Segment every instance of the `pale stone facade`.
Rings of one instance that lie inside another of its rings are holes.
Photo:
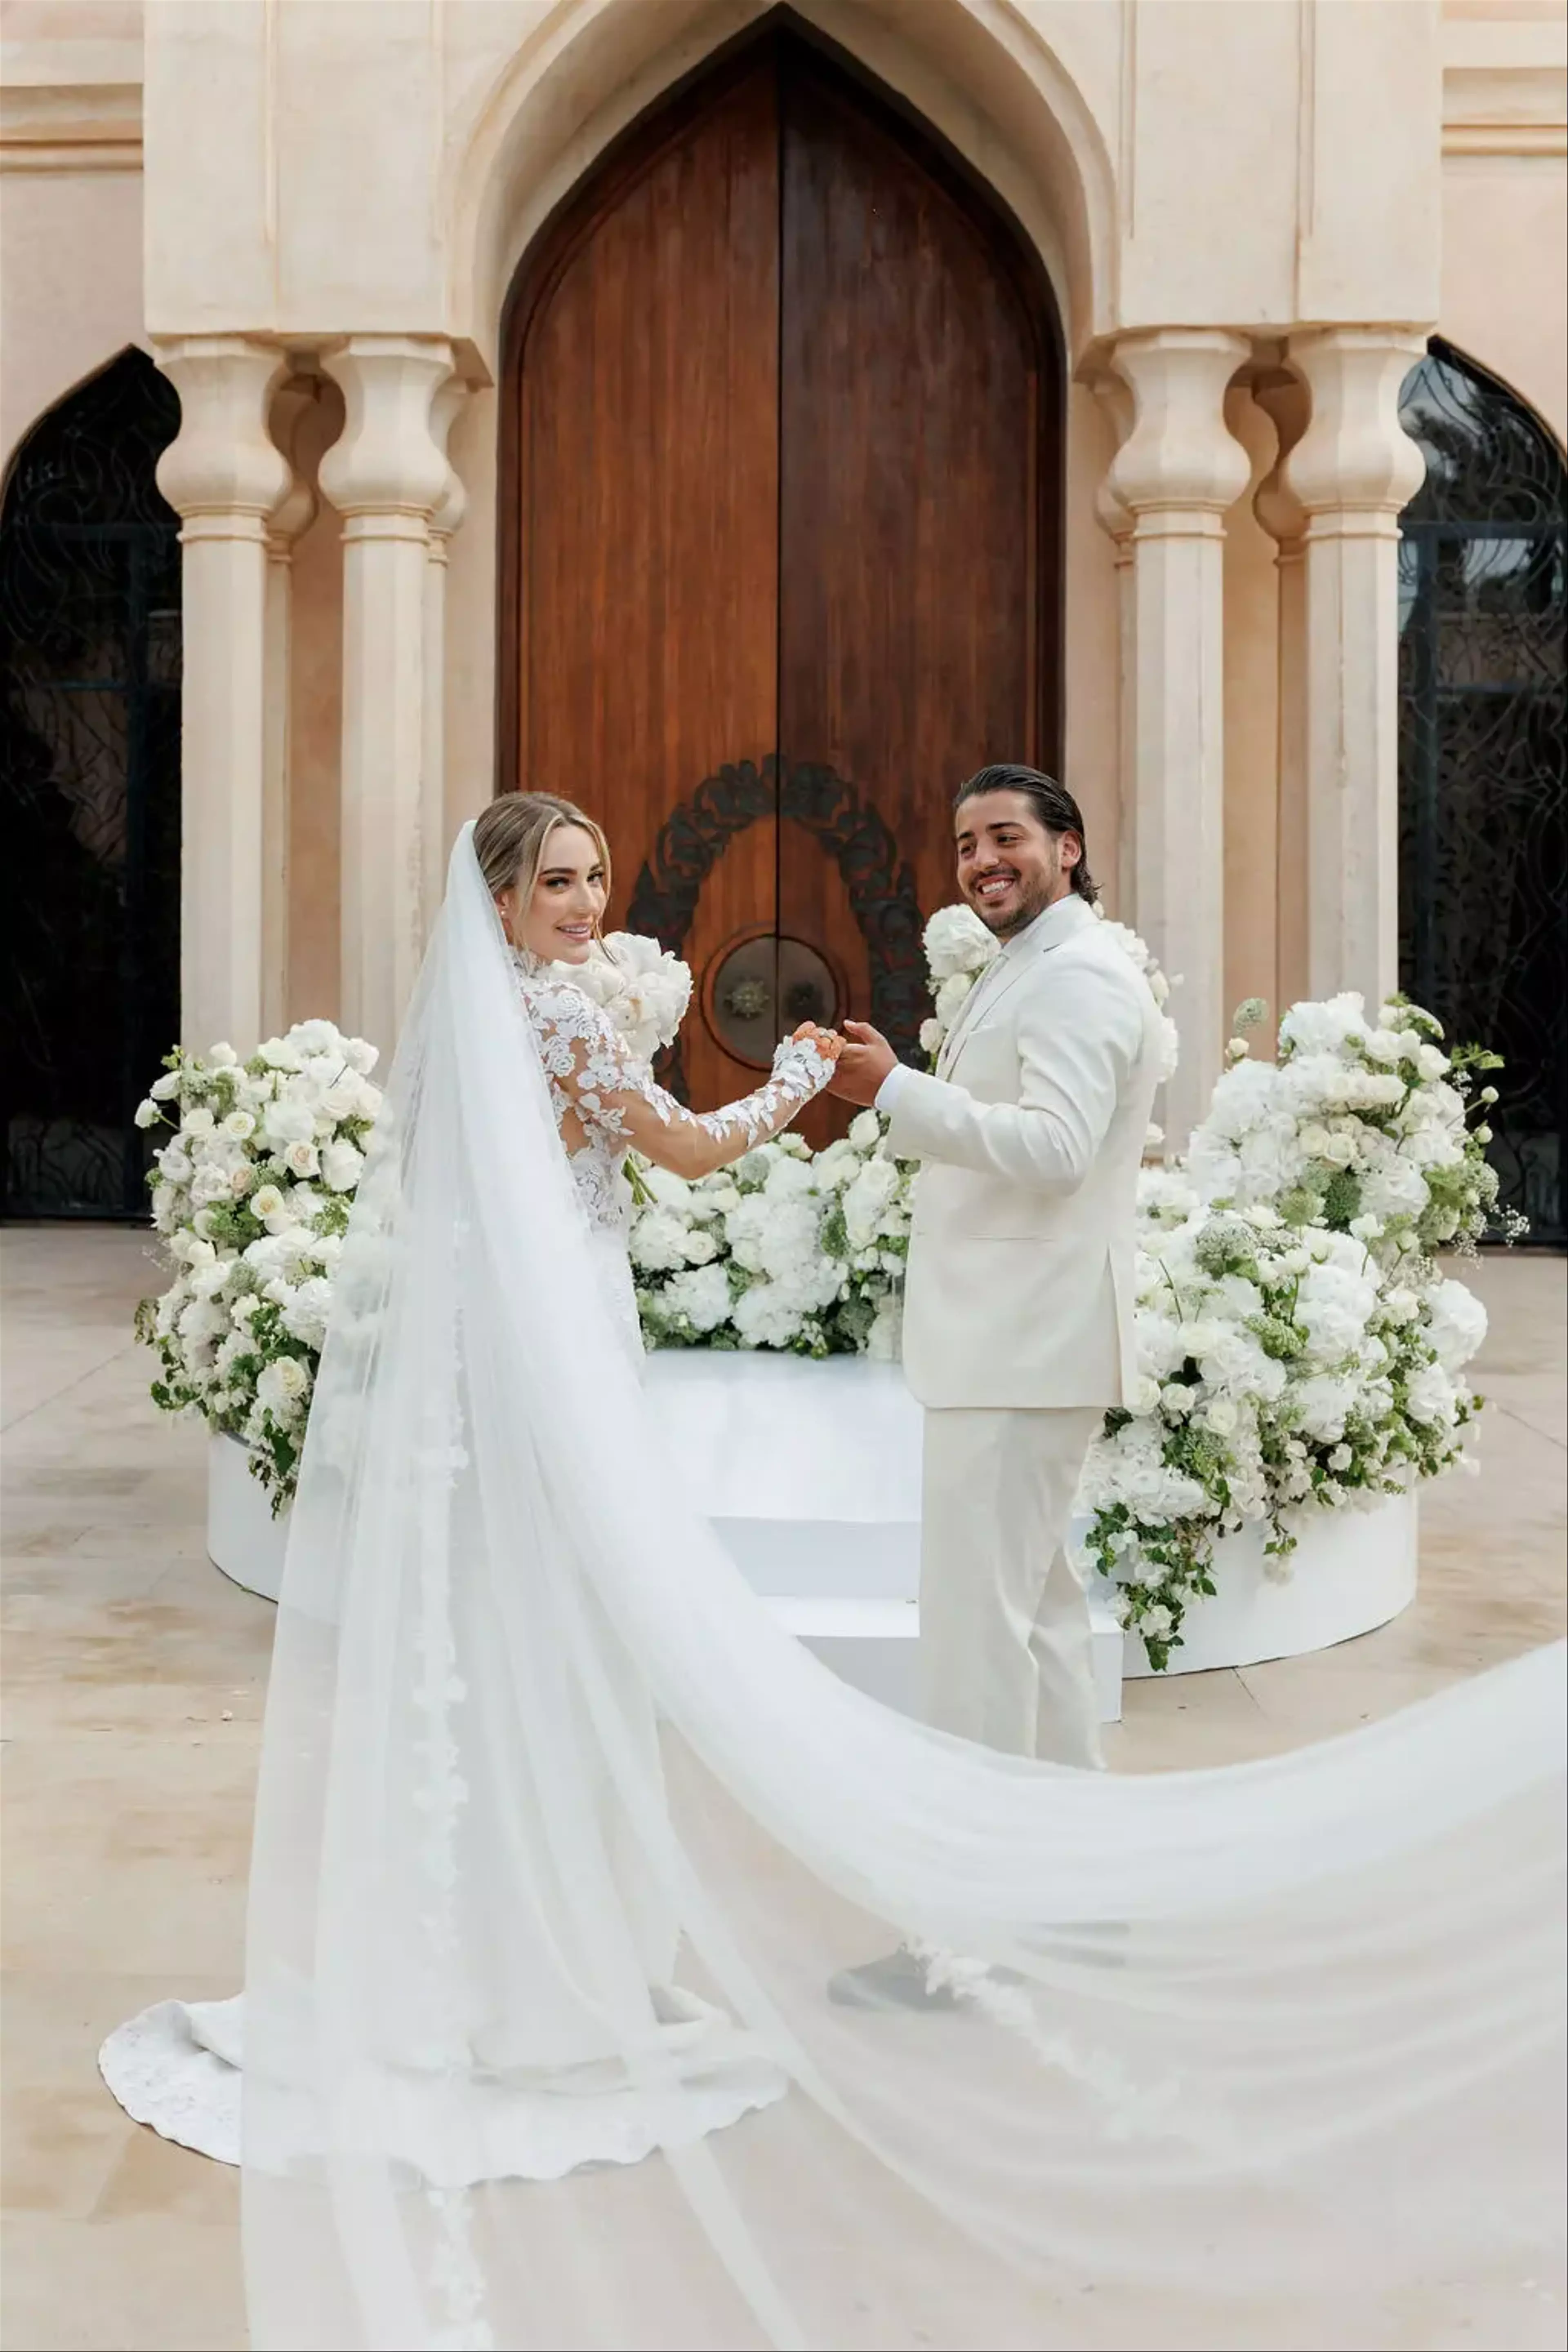
[[[910,101],[1005,200],[1045,261],[1068,341],[1066,756],[1113,900],[1183,982],[1184,1064],[1169,1123],[1184,1129],[1214,1079],[1230,1005],[1395,978],[1397,531],[1422,464],[1396,417],[1400,381],[1433,331],[1466,350],[1564,434],[1565,30],[1556,0],[805,0],[798,12]],[[605,144],[668,85],[765,10],[753,0],[6,0],[0,142],[0,453],[6,458],[42,410],[132,341],[149,348],[179,391],[184,423],[159,477],[185,526],[183,1020],[189,1039],[247,1042],[284,1018],[331,1013],[386,1044],[413,978],[452,831],[493,789],[498,337],[505,291],[531,236]]]

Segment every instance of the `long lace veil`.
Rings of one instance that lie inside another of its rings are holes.
[[[1079,1775],[976,1749],[891,1715],[840,1682],[775,1626],[680,1493],[605,1303],[492,908],[464,834],[356,1203],[295,1503],[266,1722],[249,1916],[244,2129],[247,2289],[258,2347],[816,2347],[1548,2345],[1561,2341],[1563,1654],[1543,1651],[1351,1736],[1256,1766],[1142,1779]],[[904,1940],[927,1956],[942,2006],[869,2011],[829,2000],[829,1977]]]

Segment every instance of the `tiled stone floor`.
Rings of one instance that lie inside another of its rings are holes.
[[[129,1334],[133,1300],[160,1285],[142,1235],[58,1228],[6,1234],[4,1344],[5,1780],[4,1833],[4,2284],[0,2338],[12,2352],[99,2347],[218,2352],[243,2345],[235,2176],[130,2125],[98,2083],[93,2053],[109,2027],[157,1997],[221,1995],[239,1984],[247,1819],[272,1613],[207,1565],[203,1549],[204,1449],[200,1432],[166,1423],[147,1402],[148,1360]],[[1484,1261],[1475,1278],[1494,1316],[1480,1382],[1493,1401],[1479,1444],[1482,1474],[1429,1488],[1423,1502],[1421,1595],[1407,1614],[1379,1633],[1318,1655],[1247,1670],[1130,1684],[1112,1757],[1118,1769],[1152,1769],[1237,1760],[1341,1729],[1560,1633],[1564,1624],[1565,1265],[1524,1255]]]

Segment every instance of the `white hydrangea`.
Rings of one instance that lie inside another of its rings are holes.
[[[1449,1375],[1457,1373],[1474,1357],[1485,1340],[1488,1328],[1488,1313],[1481,1300],[1461,1282],[1447,1276],[1435,1282],[1424,1297],[1424,1320],[1426,1335],[1436,1352],[1438,1362]]]
[[[707,1335],[729,1318],[731,1305],[728,1270],[721,1263],[708,1263],[674,1275],[662,1292],[663,1305],[670,1314],[685,1318],[696,1330]]]

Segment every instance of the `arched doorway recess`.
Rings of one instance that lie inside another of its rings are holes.
[[[133,1127],[133,1110],[179,1031],[181,568],[177,518],[156,489],[155,464],[179,426],[174,390],[142,352],[131,349],[46,415],[19,447],[0,513],[0,765],[5,776],[5,1011],[0,1086],[4,1213],[22,1217],[142,1217],[149,1141]]]
[[[1561,1245],[1568,1234],[1563,1180],[1563,1137],[1568,1128],[1568,712],[1565,704],[1565,625],[1568,622],[1568,470],[1548,430],[1510,390],[1453,348],[1436,339],[1402,388],[1401,420],[1426,456],[1426,481],[1402,517],[1400,719],[1401,978],[1406,992],[1438,1015],[1450,1039],[1480,1042],[1504,1055],[1491,1152],[1504,1202],[1530,1218],[1531,1240]]]
[[[1013,222],[933,138],[856,68],[793,29],[767,28],[713,61],[625,133],[546,226],[519,270],[506,328],[500,506],[500,782],[572,793],[604,816],[617,846],[618,902],[689,958],[700,986],[686,1037],[684,1077],[700,1101],[754,1082],[755,1036],[801,1012],[876,1013],[916,1051],[919,918],[952,894],[948,806],[953,783],[986,758],[1057,759],[1060,737],[1061,341],[1045,275]],[[766,1019],[752,1010],[759,984],[774,997]]]

